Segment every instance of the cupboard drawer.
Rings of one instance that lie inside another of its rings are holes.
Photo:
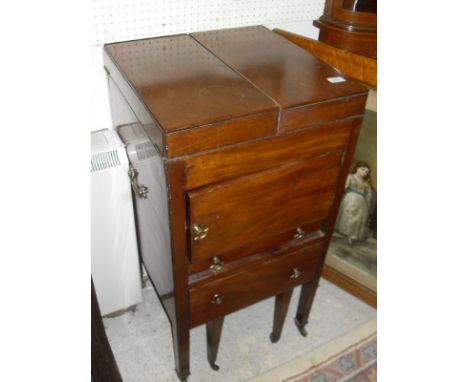
[[[316,274],[321,250],[323,246],[323,240],[321,239],[312,244],[290,253],[277,256],[271,256],[261,261],[247,264],[240,269],[234,269],[219,277],[214,276],[214,281],[196,283],[191,286],[189,292],[190,299],[191,327],[196,326],[249,305],[258,301],[283,292],[298,285],[311,281]]]
[[[191,257],[192,264],[205,261],[213,257],[229,253],[253,243],[273,241],[280,234],[289,232],[286,241],[293,240],[296,230],[301,230],[307,235],[307,226],[314,222],[319,222],[326,218],[332,204],[340,168],[341,154],[333,153],[311,160],[302,161],[216,185],[193,191],[188,193],[190,217]]]

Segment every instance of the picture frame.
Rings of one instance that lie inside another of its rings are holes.
[[[368,194],[368,210],[360,220],[365,226],[361,235],[354,235],[342,227],[340,229],[340,213],[338,215],[334,233],[331,239],[322,273],[323,277],[372,306],[377,307],[377,60],[326,44],[322,42],[279,29],[273,31],[313,54],[320,59],[347,75],[361,82],[369,88],[369,93],[362,125],[354,154],[351,175],[359,162],[365,162],[370,174],[368,181],[370,189],[370,198]],[[346,198],[346,191],[342,199]]]

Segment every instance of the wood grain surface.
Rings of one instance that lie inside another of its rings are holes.
[[[180,35],[109,44],[104,49],[117,65],[129,83],[159,123],[163,131],[167,133],[258,113],[277,109],[276,104],[251,84],[209,52],[188,35]]]
[[[345,148],[349,139],[350,129],[354,120],[344,120],[335,123],[311,129],[307,129],[290,134],[233,146],[211,152],[203,153],[185,158],[186,166],[186,188],[191,189],[215,182],[258,171],[278,166],[294,160],[306,159],[330,152],[341,151]]]
[[[374,88],[377,88],[377,60],[337,48],[316,40],[279,29],[274,29],[274,32],[280,35],[301,47],[348,76],[367,84]]]
[[[257,264],[250,264],[244,269],[223,276],[210,283],[204,283],[197,288],[197,284],[191,284],[190,293],[191,327],[196,326],[221,315],[225,315],[262,299],[279,294],[311,279],[315,273],[319,254],[323,243],[319,241],[295,252],[266,259]],[[222,295],[222,303],[218,305],[212,304],[212,299],[215,294]],[[302,274],[297,278],[291,278],[290,275],[295,267]]]
[[[191,261],[195,262],[200,259],[212,257],[214,253],[220,255],[249,243],[268,238],[283,232],[299,228],[308,223],[322,220],[328,215],[333,199],[342,156],[338,153],[311,160],[302,161],[259,173],[190,192],[188,194],[190,206],[190,225],[201,224],[209,229],[208,235],[203,240],[195,241],[196,234],[191,233]],[[292,234],[289,240],[294,239]]]
[[[367,94],[367,89],[354,81],[350,81],[332,84],[327,78],[341,75],[336,70],[283,38],[271,32],[268,28],[261,26],[249,27],[211,31],[191,34],[193,37],[226,63],[240,73],[280,105],[284,109],[357,94]]]

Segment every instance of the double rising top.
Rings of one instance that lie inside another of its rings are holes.
[[[210,148],[263,136],[278,134],[282,131],[299,128],[313,119],[318,123],[326,122],[327,116],[333,108],[332,103],[327,107],[327,102],[346,97],[353,97],[365,102],[367,89],[341,74],[312,55],[264,27],[256,26],[165,37],[152,38],[105,45],[106,54],[152,115],[165,136],[180,137],[185,131],[216,125],[219,129],[211,131],[220,137],[210,137],[205,130],[203,137],[212,140],[200,149]],[[333,77],[344,77],[344,82],[329,82]],[[192,132],[184,141],[192,141],[195,137]]]

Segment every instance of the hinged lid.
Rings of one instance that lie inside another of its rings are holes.
[[[282,127],[287,130],[301,127],[309,121],[324,122],[345,117],[349,115],[363,113],[365,101],[368,89],[344,75],[304,50],[263,26],[250,27],[219,30],[195,33],[191,35],[231,67],[239,72],[279,104],[284,111],[280,119]],[[301,111],[307,114],[303,121],[296,121],[298,112],[293,115],[293,109],[308,106]],[[337,104],[344,109],[336,114],[333,110]],[[340,106],[349,100],[342,98],[348,98],[353,105]],[[359,102],[354,99],[357,95]]]
[[[105,50],[154,117],[166,135],[176,134],[174,141],[167,139],[168,157],[185,154],[187,150],[179,145],[188,146],[188,150],[194,152],[199,150],[250,139],[260,136],[274,134],[276,130],[277,105],[248,81],[221,61],[188,35],[174,36],[131,41],[106,45]],[[196,128],[214,124],[217,129],[211,129],[209,134],[200,129],[206,144],[192,146],[197,137],[192,134],[184,140],[179,136]],[[259,129],[248,119],[268,116]],[[170,151],[178,145],[176,153]]]

